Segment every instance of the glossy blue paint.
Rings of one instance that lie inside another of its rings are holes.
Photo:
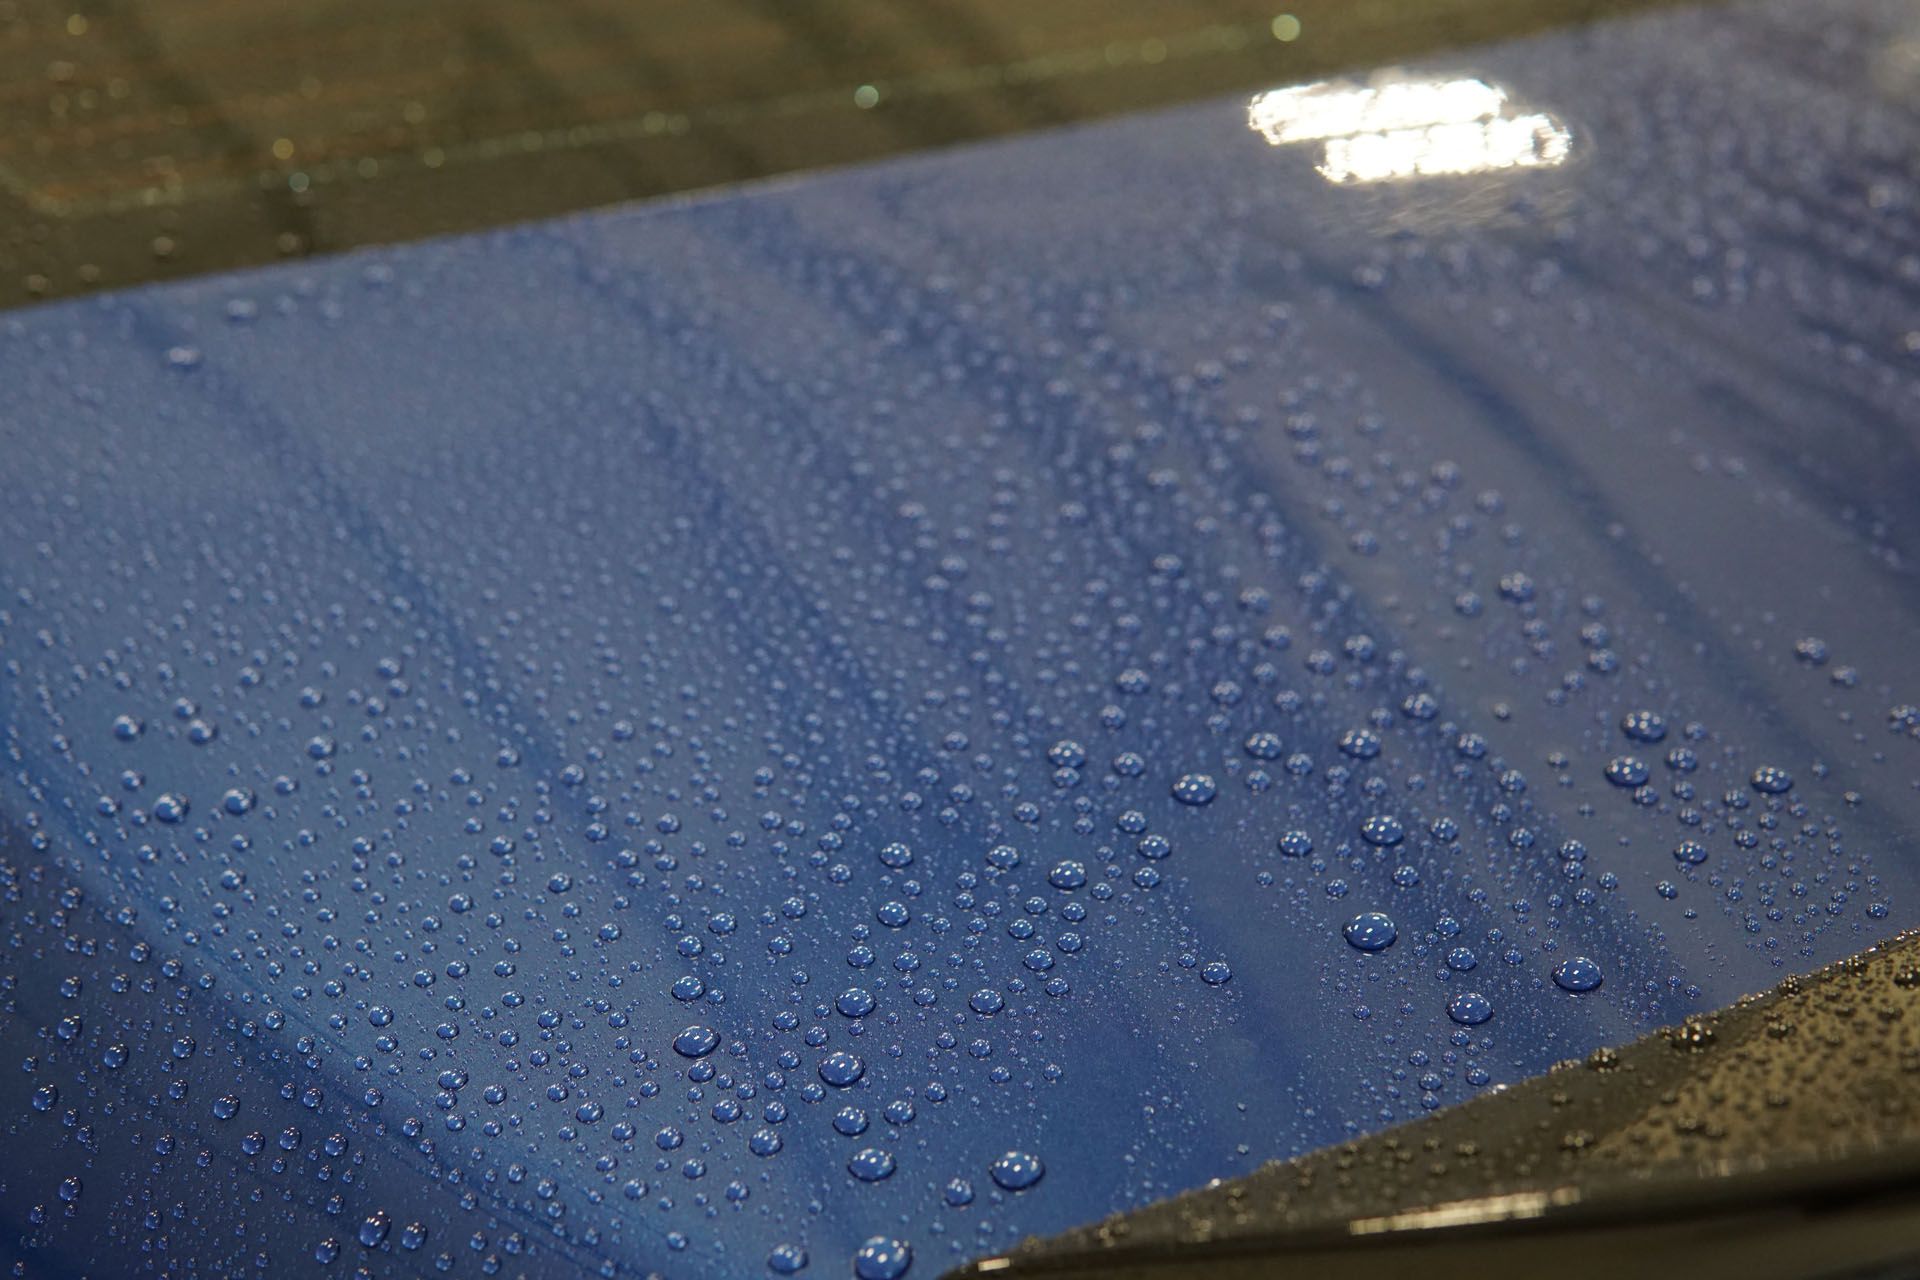
[[[1912,41],[1903,6],[1857,3],[1672,13],[1437,59],[1419,77],[1503,91],[1496,121],[1546,120],[1520,165],[1494,170],[1505,125],[1367,143],[1268,142],[1244,99],[731,194],[37,310],[0,321],[9,504],[0,515],[0,704],[6,724],[3,1097],[10,1142],[38,1154],[0,1175],[1,1249],[32,1266],[640,1274],[919,1273],[1465,1098],[1916,925],[1915,364]],[[1423,156],[1477,173],[1338,183]],[[1397,940],[1364,953],[1342,931],[1364,912],[1390,916]]]

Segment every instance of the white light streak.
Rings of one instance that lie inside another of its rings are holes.
[[[1323,142],[1323,157],[1317,169],[1329,182],[1341,185],[1560,165],[1572,154],[1573,134],[1547,113],[1514,111],[1504,89],[1477,78],[1453,79],[1385,79],[1372,83],[1320,82],[1257,94],[1249,101],[1248,125],[1272,146]]]

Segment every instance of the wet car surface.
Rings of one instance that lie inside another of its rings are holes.
[[[0,710],[6,727],[4,1023],[8,1140],[35,1155],[0,1174],[1,1250],[28,1274],[166,1271],[920,1275],[1461,1101],[1837,959],[1916,923],[1916,749],[1914,117],[1920,30],[1908,5],[1685,9],[1470,50],[1353,78],[696,199],[24,311],[0,319],[9,503],[0,516]]]

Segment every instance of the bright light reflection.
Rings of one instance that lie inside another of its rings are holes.
[[[1505,91],[1480,79],[1392,80],[1371,84],[1322,82],[1256,94],[1249,104],[1249,126],[1275,146],[1320,140],[1325,150],[1318,171],[1330,182],[1344,184],[1563,164],[1570,153],[1573,135],[1557,121],[1544,113],[1511,113]]]
[[[1507,99],[1504,92],[1478,79],[1442,81],[1394,81],[1370,87],[1332,82],[1319,82],[1255,95],[1249,106],[1249,124],[1274,145],[1489,118],[1498,113]]]
[[[1377,182],[1398,178],[1464,174],[1508,168],[1554,166],[1566,160],[1572,136],[1546,115],[1537,114],[1329,139],[1318,172],[1335,184]]]

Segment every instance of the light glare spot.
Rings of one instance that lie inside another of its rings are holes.
[[[1511,112],[1506,90],[1477,78],[1430,80],[1391,78],[1368,83],[1318,82],[1257,94],[1249,101],[1248,125],[1274,147],[1316,141],[1325,144],[1317,171],[1330,182],[1338,185],[1560,165],[1571,155],[1572,135],[1564,125],[1544,112]]]

